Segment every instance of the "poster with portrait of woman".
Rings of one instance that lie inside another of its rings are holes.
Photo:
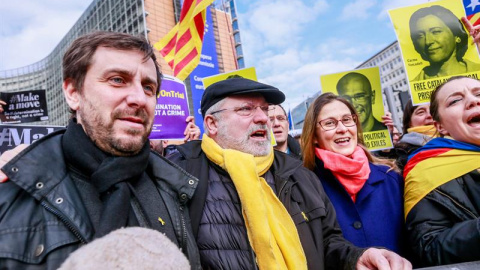
[[[414,105],[430,103],[430,95],[433,90],[452,76],[463,75],[478,78],[480,74],[480,60],[476,46],[472,44],[472,39],[461,21],[461,17],[465,16],[465,11],[461,1],[444,0],[391,10],[389,12],[400,46],[409,83],[410,91]]]
[[[380,150],[392,148],[393,146],[390,134],[387,127],[382,122],[382,117],[385,113],[382,97],[379,67],[373,67],[325,75],[320,76],[322,89],[322,93],[331,92],[344,98],[354,107],[357,113],[357,120],[362,127],[364,144],[371,150]]]

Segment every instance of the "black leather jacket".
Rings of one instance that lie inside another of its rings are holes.
[[[271,170],[275,180],[277,195],[291,216],[297,228],[302,245],[306,256],[309,269],[354,269],[357,261],[365,249],[356,247],[344,238],[337,220],[334,208],[324,191],[320,182],[315,174],[303,166],[301,161],[279,151],[275,151],[275,158]],[[190,213],[194,233],[197,233],[205,202],[208,182],[209,160],[201,149],[201,141],[193,141],[177,146],[179,152],[168,157],[172,160],[200,180],[195,194],[190,203]]]
[[[1,169],[9,176],[9,181],[0,185],[0,269],[57,269],[70,253],[87,243],[93,240],[93,231],[87,211],[66,167],[61,146],[61,140],[64,129],[44,137],[23,151]],[[186,205],[188,201],[193,195],[198,180],[163,158],[152,152],[149,158],[149,164],[158,190],[164,201],[173,223],[176,237],[181,249],[189,259],[192,269],[200,269],[198,250],[193,235]],[[142,217],[137,217],[141,226],[147,226]],[[131,207],[136,208],[141,207],[136,200]]]
[[[424,266],[441,265],[480,260],[480,173],[477,169],[460,177],[454,179],[438,187],[428,194],[414,206],[407,216],[406,221],[407,228],[410,244],[416,257],[412,262],[416,266]]]

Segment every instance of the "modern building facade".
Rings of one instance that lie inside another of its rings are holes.
[[[402,127],[403,109],[409,100],[409,90],[404,66],[398,42],[395,41],[367,60],[355,68],[356,69],[366,68],[378,66],[380,71],[380,75],[384,105],[385,109],[392,113],[392,117],[397,128],[401,131]],[[295,128],[298,129],[303,127],[303,123],[307,108],[320,93],[319,92],[313,96],[308,98],[303,102],[295,107],[292,111],[292,115],[294,120]]]
[[[66,125],[69,118],[68,106],[65,101],[62,91],[62,71],[61,64],[63,55],[71,42],[81,35],[98,30],[122,32],[137,35],[144,35],[153,44],[162,38],[176,23],[180,15],[182,1],[178,0],[94,0],[52,52],[42,60],[25,67],[9,70],[0,71],[0,91],[16,92],[17,91],[46,89],[46,93],[49,116],[49,121],[39,122],[35,124]],[[238,54],[241,50],[240,36],[235,10],[235,4],[233,0],[229,0],[225,4],[224,1],[214,6],[227,8],[221,9],[211,7],[212,18],[215,35],[215,45],[218,58],[218,67],[220,73],[233,70],[243,65],[243,54]],[[158,58],[164,74],[173,75],[172,71],[157,51]],[[235,34],[238,34],[238,43],[235,42]]]

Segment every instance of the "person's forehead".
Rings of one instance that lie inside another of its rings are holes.
[[[344,103],[337,100],[336,100],[324,105],[321,109],[319,115],[321,118],[325,118],[332,117],[340,116],[351,113],[349,108]]]
[[[274,116],[281,115],[286,116],[286,114],[283,109],[279,106],[277,105],[273,105],[274,107],[273,114]]]
[[[442,19],[434,15],[430,14],[420,18],[419,18],[415,26],[422,29],[425,28],[441,27],[445,27],[448,28],[448,26],[444,23]]]
[[[254,94],[249,94],[235,95],[231,95],[225,98],[225,104],[241,104],[246,103],[261,104],[265,104],[267,103],[265,99],[261,94],[256,93]]]
[[[156,76],[156,69],[155,64],[152,58],[145,59],[145,55],[142,51],[134,49],[128,50],[122,50],[108,47],[100,46],[95,51],[92,57],[91,66],[98,64],[108,66],[108,64],[119,66],[126,68],[132,68],[137,69],[138,65],[142,65],[146,67],[148,72]]]
[[[463,78],[461,79],[453,80],[449,82],[445,83],[445,85],[441,88],[439,93],[437,94],[438,98],[446,98],[451,95],[457,93],[455,92],[461,93],[459,92],[471,91],[480,88],[480,81],[474,79],[468,78]]]
[[[353,80],[349,80],[342,88],[340,92],[349,93],[355,93],[359,92],[360,93],[369,91],[368,86],[363,80],[359,79],[351,79]]]
[[[415,112],[421,109],[429,109],[430,105],[428,104],[422,104],[424,105],[420,105],[415,108],[414,111]]]

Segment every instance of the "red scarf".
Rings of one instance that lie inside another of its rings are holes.
[[[357,146],[351,156],[346,156],[330,151],[318,148],[315,148],[315,153],[318,158],[322,160],[324,164],[324,168],[330,170],[342,185],[351,197],[354,202],[358,193],[364,185],[370,174],[369,161],[364,151],[361,147]]]

